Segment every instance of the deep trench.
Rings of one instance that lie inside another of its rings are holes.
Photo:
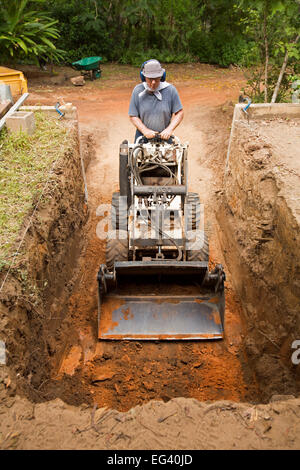
[[[153,399],[167,401],[175,397],[188,397],[203,401],[229,400],[256,403],[266,402],[275,394],[298,394],[298,374],[287,365],[287,360],[269,335],[258,335],[251,318],[252,299],[245,298],[236,286],[254,284],[253,276],[248,269],[242,269],[237,254],[235,223],[228,223],[233,214],[227,211],[221,176],[225,157],[223,152],[229,137],[226,129],[230,116],[221,116],[218,126],[217,156],[210,160],[195,160],[194,164],[207,171],[209,182],[204,179],[204,185],[200,189],[204,195],[203,200],[207,205],[210,240],[210,263],[223,263],[227,276],[226,286],[225,339],[216,341],[98,341],[97,336],[97,293],[96,274],[100,264],[104,261],[105,241],[97,238],[95,229],[98,219],[94,212],[99,200],[95,196],[93,186],[90,192],[92,201],[89,208],[89,219],[73,232],[73,251],[67,256],[72,257],[73,275],[66,275],[69,281],[61,299],[56,294],[62,290],[54,286],[48,302],[49,308],[56,311],[57,319],[46,332],[48,338],[46,351],[40,361],[29,360],[26,369],[21,372],[24,377],[33,376],[30,386],[20,387],[33,401],[50,400],[59,397],[69,404],[95,403],[100,407],[106,406],[124,411]],[[97,168],[95,142],[87,139],[88,145],[84,150],[90,161],[86,163],[87,172]],[[205,140],[202,144],[202,150],[208,156],[211,146],[217,142],[204,132]],[[102,200],[109,204],[112,195],[103,188]],[[31,327],[36,329],[36,335],[41,334],[40,325],[31,319]],[[217,116],[219,111],[210,111],[210,120]],[[262,356],[266,358],[264,364],[257,365]],[[192,188],[198,185],[194,176]],[[216,184],[215,188],[209,188],[213,180]],[[265,299],[268,303],[268,293],[266,289]],[[115,179],[110,186],[116,186]],[[82,200],[79,210],[83,210]]]

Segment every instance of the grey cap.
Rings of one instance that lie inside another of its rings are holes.
[[[156,60],[149,60],[144,66],[143,71],[143,75],[148,78],[155,78],[162,77],[165,71],[166,70],[162,68],[160,63]]]

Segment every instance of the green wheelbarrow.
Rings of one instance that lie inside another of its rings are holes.
[[[87,57],[80,60],[72,63],[71,65],[73,69],[81,71],[81,75],[89,77],[92,80],[96,79],[101,77],[101,72],[100,63],[102,59],[102,57],[96,56],[94,57]]]

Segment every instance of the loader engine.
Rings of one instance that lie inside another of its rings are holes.
[[[128,226],[129,238],[129,252],[132,260],[169,259],[182,259],[184,246],[183,242],[184,236],[184,213],[183,209],[184,199],[178,192],[178,188],[184,186],[184,167],[187,145],[182,145],[177,138],[170,143],[156,141],[140,145],[135,145],[130,153],[129,165],[132,180],[131,185],[134,189],[132,196],[132,204],[129,210],[129,222]]]

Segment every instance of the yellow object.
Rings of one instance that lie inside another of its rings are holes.
[[[27,81],[22,72],[5,67],[0,67],[0,84],[3,83],[10,86],[11,92],[13,96],[16,95],[22,95],[28,91],[27,86]]]

